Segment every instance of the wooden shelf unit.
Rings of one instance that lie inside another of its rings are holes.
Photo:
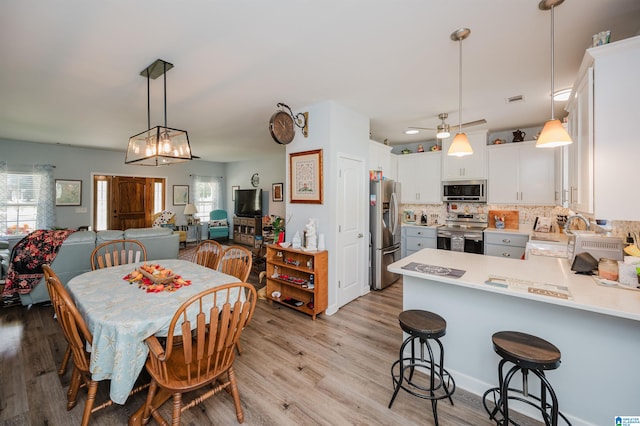
[[[326,250],[308,252],[300,249],[286,248],[271,244],[267,246],[266,263],[266,276],[267,280],[266,289],[266,297],[272,302],[277,302],[311,316],[314,321],[317,315],[325,311],[328,303],[328,290],[327,286],[328,274],[328,254]],[[310,289],[300,284],[278,277],[281,273],[293,279],[304,280],[304,285],[308,285],[311,276],[313,276],[314,288]],[[300,306],[296,306],[285,303],[285,298],[293,298],[304,303]],[[278,298],[272,297],[272,293],[276,291],[282,295]],[[309,303],[313,303],[313,307],[309,307]]]
[[[256,236],[262,236],[262,217],[242,217],[234,216],[233,223],[233,237],[234,243],[245,245],[255,248]]]

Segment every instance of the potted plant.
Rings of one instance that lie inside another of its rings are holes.
[[[274,236],[274,243],[284,242],[285,221],[280,217],[276,215],[274,219],[273,219],[271,224]],[[282,234],[282,237],[279,235]]]

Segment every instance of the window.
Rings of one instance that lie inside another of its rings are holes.
[[[222,186],[221,179],[216,177],[199,176],[193,175],[191,188],[193,204],[196,206],[197,212],[194,216],[202,221],[208,221],[210,212],[216,209],[220,209],[223,207],[222,200]]]
[[[0,161],[0,234],[26,234],[38,229],[48,229],[55,226],[55,193],[52,166],[35,166],[24,167],[30,171],[19,171],[9,170],[6,163]]]

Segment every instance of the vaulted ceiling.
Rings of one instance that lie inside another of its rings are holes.
[[[255,158],[284,151],[269,135],[268,122],[279,101],[288,104],[294,111],[330,99],[370,118],[371,136],[378,141],[413,142],[435,139],[435,131],[408,136],[402,132],[409,126],[436,127],[439,113],[448,112],[450,124],[458,123],[458,87],[459,45],[448,37],[456,28],[469,27],[472,35],[463,42],[463,122],[486,118],[484,128],[494,131],[541,125],[550,115],[550,13],[538,9],[538,0],[471,0],[427,1],[305,0],[237,1],[113,0],[98,2],[82,0],[4,0],[0,5],[0,101],[0,138],[124,150],[129,137],[147,129],[147,81],[138,73],[159,57],[175,65],[167,75],[167,126],[188,130],[194,153],[207,160],[228,162]],[[640,0],[567,0],[555,10],[555,89],[570,87],[593,34],[610,29],[612,42],[640,34]],[[151,126],[163,124],[163,88],[161,78],[151,81]],[[522,102],[508,103],[506,98],[523,95]],[[562,117],[564,104],[557,104],[556,113]]]

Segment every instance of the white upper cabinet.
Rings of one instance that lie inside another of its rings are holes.
[[[468,156],[461,157],[449,156],[447,153],[455,135],[455,129],[452,129],[452,136],[442,140],[442,180],[447,181],[454,180],[487,179],[487,165],[486,160],[487,134],[487,130],[479,131],[465,132],[473,149],[473,154]]]
[[[588,49],[581,65],[568,108],[569,113],[570,133],[574,142],[570,148],[569,174],[571,189],[569,196],[571,208],[580,212],[591,213],[598,219],[640,221],[640,199],[638,195],[637,172],[640,161],[640,144],[635,126],[640,120],[638,101],[640,97],[640,36]]]
[[[487,147],[488,165],[488,203],[493,204],[556,205],[555,182],[556,151],[552,149],[535,148],[535,141],[515,143]]]
[[[398,179],[401,183],[401,204],[442,204],[441,189],[441,151],[410,154],[398,155]]]
[[[369,149],[369,170],[382,170],[384,176],[390,179],[397,180],[396,162],[395,158],[397,156],[391,153],[392,147],[387,145],[382,144],[372,140],[370,140]]]

